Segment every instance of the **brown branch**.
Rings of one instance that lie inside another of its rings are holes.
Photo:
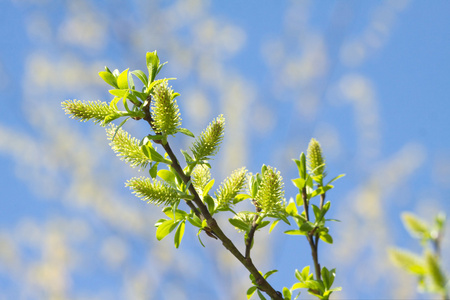
[[[211,215],[207,207],[203,202],[192,184],[189,184],[191,178],[185,174],[170,146],[168,142],[164,143],[159,140],[154,140],[154,142],[162,145],[172,162],[171,166],[179,175],[185,184],[189,186],[189,190],[194,199],[186,202],[201,220],[206,219],[208,227],[205,231],[208,235],[217,237],[222,242],[223,246],[237,258],[254,277],[259,289],[268,294],[272,299],[279,300],[283,300],[282,294],[274,289],[263,277],[253,263],[250,257],[244,257],[229,238],[226,236],[218,225],[216,221]],[[145,115],[144,121],[145,119],[148,123],[154,132],[153,121],[150,111],[150,100],[143,108]]]
[[[259,217],[259,212],[261,212],[261,209],[257,204],[255,200],[252,200],[252,203],[255,205],[256,209],[256,213],[253,220],[252,226],[245,241],[246,248],[245,251],[245,257],[246,259],[250,258],[250,251],[252,246],[255,230],[256,232],[257,226],[258,226],[257,221]]]

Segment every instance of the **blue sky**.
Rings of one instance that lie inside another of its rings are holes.
[[[391,265],[385,250],[392,245],[420,252],[421,248],[402,227],[399,213],[410,210],[428,221],[439,211],[449,212],[450,156],[449,124],[450,32],[450,1],[283,1],[263,3],[259,1],[169,1],[165,3],[140,1],[5,1],[0,4],[3,17],[0,21],[0,88],[3,107],[0,111],[0,191],[0,242],[5,250],[0,253],[0,286],[5,298],[46,299],[50,297],[104,299],[231,299],[244,294],[249,285],[247,273],[218,244],[208,240],[206,249],[200,246],[193,228],[187,230],[180,250],[174,250],[170,238],[157,243],[153,225],[161,216],[160,209],[138,201],[122,183],[139,173],[118,160],[109,148],[103,129],[88,123],[79,123],[64,116],[59,102],[69,99],[110,101],[107,87],[96,74],[106,65],[111,69],[144,69],[145,52],[157,49],[162,61],[169,61],[161,76],[178,78],[171,84],[181,95],[179,102],[184,126],[197,134],[216,116],[223,113],[227,121],[227,132],[220,154],[212,163],[217,184],[234,169],[243,165],[256,174],[264,163],[276,167],[284,176],[287,199],[297,192],[289,180],[297,176],[295,164],[290,160],[305,151],[310,138],[315,137],[321,142],[327,159],[329,176],[347,173],[326,196],[332,203],[333,216],[343,222],[330,225],[335,244],[319,246],[323,265],[337,268],[337,284],[344,288],[335,298],[371,299],[401,297],[422,298],[430,295],[416,294],[413,279]],[[255,251],[255,260],[262,270],[279,269],[271,278],[278,289],[294,283],[294,270],[312,263],[306,241],[282,235],[282,225],[275,234],[260,233],[261,248]],[[137,136],[145,134],[146,126],[136,123],[125,128]],[[176,147],[188,149],[189,139],[176,138],[173,142]],[[228,232],[240,242],[241,237],[228,228]],[[450,246],[446,238],[443,253]],[[446,257],[443,264],[450,270]]]

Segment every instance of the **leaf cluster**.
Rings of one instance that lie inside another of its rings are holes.
[[[418,281],[418,288],[420,292],[434,293],[440,295],[446,300],[448,297],[450,281],[448,276],[443,269],[440,257],[440,250],[446,218],[444,214],[440,213],[434,218],[434,224],[430,225],[412,213],[408,212],[404,212],[401,216],[404,225],[412,237],[418,239],[423,247],[423,251],[422,255],[418,255],[410,251],[398,248],[393,248],[389,249],[389,257],[392,262],[399,267],[407,272],[416,276]]]

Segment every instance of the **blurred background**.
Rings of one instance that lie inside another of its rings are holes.
[[[421,247],[403,228],[399,213],[409,210],[430,221],[438,211],[449,212],[450,172],[449,106],[450,84],[450,1],[305,1],[201,1],[84,0],[70,1],[32,0],[4,1],[0,3],[0,258],[0,299],[245,299],[245,291],[251,284],[246,271],[218,242],[201,234],[205,249],[199,244],[194,227],[188,225],[180,249],[173,248],[173,234],[157,243],[154,224],[163,215],[159,208],[138,200],[124,185],[125,180],[147,172],[132,169],[117,158],[110,148],[103,128],[69,119],[61,108],[61,102],[68,99],[110,101],[109,88],[98,75],[105,65],[112,69],[145,70],[145,52],[157,50],[161,61],[168,61],[159,77],[177,77],[171,83],[177,93],[184,126],[197,134],[216,116],[223,113],[227,121],[226,136],[219,154],[212,163],[217,187],[230,172],[241,166],[256,174],[264,163],[276,167],[285,179],[286,198],[295,197],[296,191],[290,180],[299,176],[292,160],[305,150],[311,137],[317,138],[323,146],[330,179],[342,173],[346,174],[326,196],[332,203],[329,216],[343,221],[330,224],[334,245],[319,244],[321,265],[337,269],[336,286],[343,286],[343,291],[332,296],[336,299],[431,298],[416,292],[415,279],[392,265],[387,257],[387,248],[394,245],[420,253]],[[288,227],[280,224],[269,236],[267,229],[257,232],[253,260],[263,272],[279,269],[269,280],[279,290],[295,282],[294,271],[312,263],[309,247],[304,237],[282,235]],[[148,133],[144,122],[127,122],[125,129],[139,138]],[[243,239],[225,219],[232,216],[226,215],[218,221],[243,250]],[[190,138],[178,137],[170,139],[174,149],[190,147]],[[445,268],[450,269],[448,254],[450,238],[447,234],[442,250]],[[305,290],[300,298],[309,298]]]

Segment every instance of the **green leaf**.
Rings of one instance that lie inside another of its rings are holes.
[[[161,240],[169,234],[174,230],[178,223],[173,221],[174,220],[167,220],[158,226],[156,233],[156,237],[159,242]]]
[[[411,273],[419,275],[426,275],[426,269],[422,258],[411,252],[399,249],[392,248],[388,250],[389,258],[394,264]]]
[[[323,232],[325,233],[321,233],[319,237],[320,237],[321,241],[322,239],[323,241],[328,243],[331,244],[333,243],[333,239],[332,236],[327,233]]]
[[[106,71],[101,71],[103,72],[99,72],[99,76],[107,83],[112,86],[116,88],[118,88],[117,82],[117,78],[111,73]]]
[[[196,138],[195,137],[195,136],[192,132],[185,128],[177,128],[177,132],[183,133],[184,134],[190,137]]]
[[[306,235],[307,233],[307,232],[299,230],[288,230],[284,232],[285,234],[292,235]]]
[[[129,90],[127,89],[111,89],[113,90],[109,90],[109,93],[115,96],[120,98],[124,98],[128,93],[129,95]]]
[[[277,220],[273,221],[273,222],[269,229],[269,233],[271,233],[271,232],[275,227],[278,223],[279,221],[280,220]]]
[[[215,203],[212,197],[208,195],[205,195],[203,199],[203,200],[208,207],[208,209],[212,214],[214,211],[215,207]]]
[[[329,185],[333,182],[340,178],[345,176],[345,174],[341,174],[335,177],[326,184],[327,185]]]
[[[131,74],[132,74],[139,78],[146,88],[148,85],[148,80],[147,76],[143,71],[139,70],[134,70],[136,71],[132,71]]]
[[[252,297],[255,292],[257,288],[256,286],[253,286],[249,288],[246,293],[247,297],[247,299],[250,299]]]
[[[265,279],[266,279],[271,275],[279,271],[277,270],[273,270],[269,271],[263,276],[264,278]]]
[[[185,228],[185,223],[183,220],[178,227],[174,237],[174,243],[176,248],[178,248],[180,244],[184,234]]]
[[[147,52],[146,57],[146,63],[149,73],[150,78],[150,83],[153,82],[158,72],[159,64],[160,66],[160,61],[156,51],[152,52]]]
[[[149,176],[150,174],[151,178],[155,179],[157,175],[158,167],[158,163],[156,163],[150,168],[149,172]]]
[[[246,199],[253,198],[250,195],[246,194],[237,194],[235,198],[237,202],[238,202],[242,201]]]
[[[117,80],[117,84],[120,90],[121,89],[127,89],[129,88],[128,83],[128,70],[130,69],[126,69],[118,76]]]
[[[297,179],[292,179],[293,184],[300,190],[304,188],[306,183],[306,180],[302,178],[295,178]]]
[[[215,180],[213,179],[209,181],[206,185],[203,190],[203,192],[202,196],[204,197],[208,195],[208,193],[214,184]]]
[[[313,230],[314,228],[314,224],[312,224],[312,223],[308,221],[308,222],[303,223],[300,227],[299,229],[304,232],[309,232]]]
[[[202,228],[202,222],[198,216],[194,214],[192,216],[188,217],[187,221],[188,220],[193,226],[200,228]]]
[[[321,271],[322,279],[326,290],[330,290],[335,278],[335,269],[329,270],[325,267],[323,267]]]
[[[411,213],[407,212],[403,212],[401,216],[404,225],[409,232],[413,237],[424,239],[428,238],[430,235],[428,225],[422,220],[415,215]]]
[[[150,145],[142,145],[141,148],[144,154],[151,160],[156,162],[160,162],[168,164],[172,164],[172,162],[170,160],[166,159],[160,154]]]
[[[283,287],[283,290],[282,291],[284,300],[291,300],[292,295],[291,292],[287,287]]]
[[[312,198],[325,193],[329,190],[333,188],[335,186],[329,185],[325,185],[327,186],[323,186],[319,187],[315,190],[313,192],[310,197]]]
[[[286,207],[286,213],[290,215],[291,216],[293,216],[298,215],[298,211],[296,206],[294,202],[293,203],[292,199]]]
[[[300,155],[300,163],[299,172],[300,178],[305,179],[306,179],[307,175],[306,168],[306,155],[302,152]]]
[[[172,207],[165,207],[163,210],[164,214],[174,221],[175,222],[186,219],[187,215],[187,214],[185,211],[177,209],[173,210]]]
[[[248,224],[243,221],[239,219],[230,218],[229,220],[230,224],[239,229],[245,232],[249,232],[250,228]]]
[[[174,187],[176,187],[175,176],[175,175],[172,171],[164,169],[157,171],[157,175],[162,179]]]
[[[426,252],[426,266],[432,280],[432,281],[439,291],[444,292],[446,287],[447,280],[445,275],[441,268],[440,264],[437,257],[430,252]]]
[[[261,300],[267,300],[259,290],[257,290],[257,293]]]

